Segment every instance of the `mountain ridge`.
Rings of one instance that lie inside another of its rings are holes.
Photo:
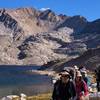
[[[100,46],[100,33],[99,35],[100,29],[99,30],[100,23],[100,19],[94,20],[96,21],[89,22],[86,18],[79,15],[73,16],[69,16],[61,14],[57,15],[56,13],[49,9],[42,11],[35,9],[36,8],[26,7],[28,8],[8,9],[0,9],[0,42],[1,40],[0,47],[1,49],[0,54],[2,55],[0,60],[0,64],[20,64],[24,65],[24,64],[28,65],[32,64],[33,65],[42,65],[46,64],[51,61],[56,60],[63,59],[67,59],[67,61],[80,56],[81,55],[87,50],[92,48],[96,48]],[[9,61],[5,60],[4,61],[5,55],[9,58]],[[9,50],[13,50],[13,55],[11,54]],[[14,61],[13,63],[10,59],[11,59],[15,60]]]

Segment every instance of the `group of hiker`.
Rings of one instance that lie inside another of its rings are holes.
[[[89,81],[87,77],[87,73],[85,69],[83,68],[80,69],[75,65],[73,70],[68,71],[66,70],[62,71],[59,75],[60,75],[60,79],[57,80],[54,85],[54,91],[53,89],[52,99],[55,100],[89,100],[89,93],[88,89]]]

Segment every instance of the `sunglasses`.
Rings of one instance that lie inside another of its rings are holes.
[[[80,79],[82,77],[77,77],[75,78]]]

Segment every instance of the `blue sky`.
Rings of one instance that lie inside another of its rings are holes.
[[[60,14],[60,13],[68,15],[68,16],[81,15],[85,17],[90,21],[100,18],[100,0],[0,0],[0,8],[12,8],[27,7],[32,7],[40,9],[41,8],[50,8],[58,14]]]

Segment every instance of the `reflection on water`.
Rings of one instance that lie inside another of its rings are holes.
[[[16,94],[19,95],[20,93],[24,93],[28,95],[31,95],[43,92],[50,91],[52,89],[51,78],[47,76],[43,76],[34,74],[35,73],[31,74],[26,73],[30,70],[36,69],[38,67],[32,66],[23,67],[21,66],[22,67],[18,66],[6,66],[4,67],[0,66],[0,96],[4,96],[12,94]]]

